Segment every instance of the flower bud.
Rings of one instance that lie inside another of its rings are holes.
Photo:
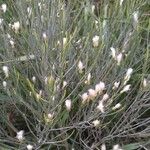
[[[127,85],[123,88],[124,89],[119,92],[122,93],[126,92],[130,90],[130,86],[132,85],[128,84],[130,85]]]
[[[15,43],[12,39],[9,41],[9,42],[12,48],[16,47],[15,46],[14,47]]]
[[[120,0],[120,5],[121,7],[124,0]]]
[[[6,88],[7,86],[7,82],[5,81],[3,81],[3,87]]]
[[[65,46],[67,42],[67,38],[64,37],[63,40],[63,46]]]
[[[1,10],[5,13],[7,9],[7,5],[6,4],[2,4],[1,6]]]
[[[143,82],[143,86],[144,88],[147,87],[147,81],[144,77]]]
[[[32,78],[33,83],[37,82],[36,81],[36,77],[34,75]]]
[[[44,32],[43,31],[42,36],[45,41],[47,39],[47,35],[46,32]]]
[[[118,103],[111,109],[114,110],[118,109],[122,106],[120,105],[122,104]]]
[[[22,131],[17,132],[16,138],[20,141],[22,141],[24,138],[24,130],[20,130]]]
[[[113,89],[117,89],[119,87],[120,83],[120,81],[116,82],[115,81],[113,88]]]
[[[95,90],[91,89],[89,89],[88,92],[89,97],[92,101],[97,95],[97,92]]]
[[[20,24],[18,20],[17,22],[14,22],[13,26],[12,24],[12,28],[15,32],[16,34],[18,32],[20,28]]]
[[[94,36],[92,40],[93,42],[93,47],[98,47],[99,43],[99,36],[95,35],[97,36]]]
[[[3,68],[2,68],[5,75],[7,78],[9,75],[9,68],[7,66],[3,66]]]
[[[117,65],[120,65],[121,62],[123,57],[122,53],[118,54],[116,57]]]
[[[99,126],[100,122],[99,120],[95,120],[92,122],[95,127]]]
[[[62,88],[65,88],[67,84],[67,82],[65,81],[63,81],[63,84]]]
[[[101,145],[101,150],[106,150],[106,145],[104,144]]]
[[[28,18],[29,17],[30,17],[32,13],[32,8],[31,7],[27,7]]]
[[[70,99],[69,99],[65,101],[65,105],[67,110],[70,111],[71,109],[72,104]]]
[[[112,57],[115,59],[116,59],[116,52],[115,48],[111,47],[110,48]]]
[[[99,105],[97,106],[97,110],[101,111],[101,113],[104,113],[104,108],[103,101],[99,101]]]
[[[81,96],[82,100],[82,104],[86,103],[88,101],[89,97],[87,93],[83,93]]]
[[[86,79],[85,84],[88,84],[89,86],[91,79],[91,73],[89,73],[87,77],[87,81]]]
[[[107,93],[103,95],[102,101],[106,101],[109,97],[109,95]]]
[[[82,73],[84,67],[82,62],[80,60],[78,63],[78,67],[79,73]]]
[[[27,150],[33,150],[33,146],[29,144],[28,146],[27,144]]]
[[[105,83],[103,82],[99,82],[99,83],[95,85],[95,90],[97,93],[101,93],[105,88]]]

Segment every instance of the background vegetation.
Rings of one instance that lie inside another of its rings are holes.
[[[0,6],[0,81],[0,149],[9,150],[18,150],[28,149],[45,150],[49,149],[72,150],[82,149],[103,150],[107,149],[120,150],[131,150],[145,148],[150,149],[150,75],[150,51],[149,47],[150,31],[150,4],[149,0],[98,0],[93,1],[87,0],[72,0],[68,1],[58,0],[0,0]],[[95,93],[96,85],[105,82],[105,87],[99,92]],[[7,6],[6,13],[2,5],[4,2]],[[129,68],[133,69],[129,75],[127,72]],[[84,92],[88,95],[87,99],[83,96]],[[129,90],[125,85],[130,85]]]

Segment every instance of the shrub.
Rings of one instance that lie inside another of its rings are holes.
[[[0,142],[0,147],[4,149],[44,149],[99,149],[103,150],[108,149],[118,150],[125,149],[130,150],[140,148],[141,146],[146,148],[149,143],[150,132],[149,127],[150,122],[149,111],[150,94],[149,89],[150,81],[149,74],[150,70],[149,31],[149,19],[148,0],[133,0],[99,1],[91,2],[86,0],[80,1],[73,0],[69,1],[57,0],[53,1],[43,0],[38,1],[32,0],[8,0],[5,5],[5,1],[1,1],[0,24],[0,50],[1,68],[0,77],[1,81],[0,92],[0,115],[1,119]]]

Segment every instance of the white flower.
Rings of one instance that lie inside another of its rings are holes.
[[[111,109],[114,110],[118,109],[122,106],[120,105],[122,104],[118,103]]]
[[[35,84],[36,80],[36,77],[34,76],[33,75],[32,80]]]
[[[84,67],[82,62],[80,60],[78,63],[78,67],[79,73],[82,73]]]
[[[119,92],[122,93],[129,91],[131,86],[129,83],[128,85],[127,85],[123,88],[124,89]]]
[[[65,105],[67,110],[70,111],[71,109],[72,104],[70,99],[69,99],[65,101]]]
[[[93,45],[94,47],[98,47],[99,43],[99,35],[98,37],[97,35],[93,37],[92,42],[93,40]]]
[[[104,144],[101,145],[101,150],[106,150],[106,145]]]
[[[100,113],[104,113],[104,108],[103,101],[99,101],[99,105],[97,107],[98,110],[102,112]]]
[[[116,59],[116,52],[115,48],[111,47],[110,48],[112,57],[115,59]]]
[[[90,99],[94,99],[97,95],[97,93],[94,89],[90,89],[89,88],[88,93]]]
[[[44,32],[43,31],[42,36],[45,41],[47,39],[47,35],[46,32]]]
[[[120,81],[116,82],[115,81],[113,88],[113,89],[117,89],[119,87],[120,83]]]
[[[8,87],[7,86],[7,82],[6,81],[2,81],[4,82],[2,83],[4,88]]]
[[[33,148],[33,146],[29,144],[27,146],[27,150],[32,150]]]
[[[81,96],[83,105],[85,102],[86,104],[86,100],[87,101],[89,97],[87,93],[83,93]]]
[[[109,95],[107,93],[103,95],[102,101],[104,101],[108,99],[109,97]]]
[[[123,57],[122,53],[119,53],[116,57],[117,65],[120,65],[121,62]]]
[[[3,68],[2,68],[5,75],[7,78],[9,75],[9,68],[7,66],[3,66]]]
[[[100,123],[100,121],[99,120],[95,120],[92,122],[95,127],[97,127]]]
[[[95,85],[95,90],[97,93],[101,93],[105,88],[105,83],[100,81],[99,83]]]
[[[14,22],[13,26],[12,24],[12,29],[17,33],[18,32],[20,28],[20,24],[18,20],[17,22]]]
[[[20,130],[22,131],[17,132],[16,138],[20,141],[22,141],[24,138],[24,130]]]
[[[7,9],[7,5],[6,4],[2,4],[1,6],[1,10],[5,13]]]

